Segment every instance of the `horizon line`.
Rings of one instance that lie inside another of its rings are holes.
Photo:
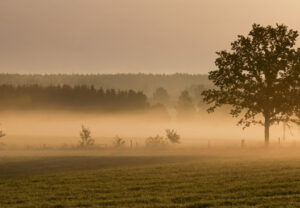
[[[149,73],[142,72],[138,72],[134,73],[135,72],[123,73],[119,72],[113,73],[81,73],[77,72],[71,73],[66,72],[62,73],[22,73],[14,73],[4,72],[0,72],[0,75],[9,75],[34,76],[39,75],[43,76],[60,75],[84,75],[88,76],[97,75],[155,75],[165,76],[180,75],[192,75],[190,76],[197,75],[204,75],[206,76],[210,74],[206,73],[193,73],[183,72],[165,73],[153,73],[149,72]]]

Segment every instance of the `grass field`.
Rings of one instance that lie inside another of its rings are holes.
[[[1,156],[0,165],[0,208],[7,208],[30,208],[99,207],[141,208],[176,207],[196,208],[207,207],[300,207],[300,158],[297,153],[292,156],[282,157],[278,156],[281,152],[264,153],[249,152],[234,154],[225,153],[219,154],[207,152],[193,156],[92,156],[60,156],[26,157],[7,157]]]

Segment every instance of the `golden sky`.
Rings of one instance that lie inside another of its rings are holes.
[[[17,73],[132,73],[140,72],[153,73],[172,73],[176,72],[191,73],[206,73],[214,68],[215,52],[228,47],[238,34],[247,34],[254,22],[265,25],[270,24],[283,23],[294,29],[300,31],[300,0],[0,0],[0,72]]]

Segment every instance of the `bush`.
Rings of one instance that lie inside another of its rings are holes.
[[[145,144],[146,142],[146,147],[153,148],[162,148],[167,147],[167,146],[169,143],[176,144],[180,143],[180,135],[176,133],[176,131],[172,129],[167,129],[165,130],[166,134],[166,137],[162,137],[158,135],[154,137],[149,137],[147,138]]]
[[[123,139],[118,136],[116,136],[113,142],[113,146],[117,148],[119,148],[124,147],[126,143],[124,139]]]
[[[1,129],[0,132],[0,138],[5,136],[6,135]],[[5,144],[1,142],[0,143],[0,149],[4,148]]]
[[[0,132],[0,138],[6,136],[6,135],[1,129]]]
[[[176,133],[177,132],[173,129],[166,129],[165,132],[166,132],[166,136],[167,140],[169,140],[171,143],[176,144],[180,143],[180,135]]]
[[[82,147],[89,147],[93,146],[95,141],[91,137],[91,132],[88,128],[83,125],[82,124],[80,135],[81,140],[79,142],[79,146]]]

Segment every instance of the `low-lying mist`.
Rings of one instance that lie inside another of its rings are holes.
[[[90,129],[92,138],[95,140],[95,144],[107,147],[111,146],[114,138],[118,136],[124,139],[126,142],[125,146],[129,146],[131,141],[134,145],[143,146],[147,137],[159,135],[164,136],[166,129],[174,129],[181,136],[180,144],[173,145],[177,147],[217,147],[240,146],[243,139],[246,146],[263,146],[263,126],[255,126],[243,130],[241,126],[236,126],[237,120],[232,118],[228,115],[220,113],[212,114],[203,113],[198,115],[191,119],[180,120],[174,115],[169,118],[162,117],[152,112],[144,113],[140,112],[136,113],[103,114],[65,112],[59,111],[10,111],[1,113],[1,128],[7,136],[0,138],[0,142],[4,143],[6,148],[37,146],[50,146],[77,145],[80,139],[79,134],[82,124]],[[271,127],[271,144],[278,144],[280,139],[281,144],[295,144],[299,139],[299,127],[295,126],[286,130],[286,140],[282,142],[283,132],[282,124]]]

